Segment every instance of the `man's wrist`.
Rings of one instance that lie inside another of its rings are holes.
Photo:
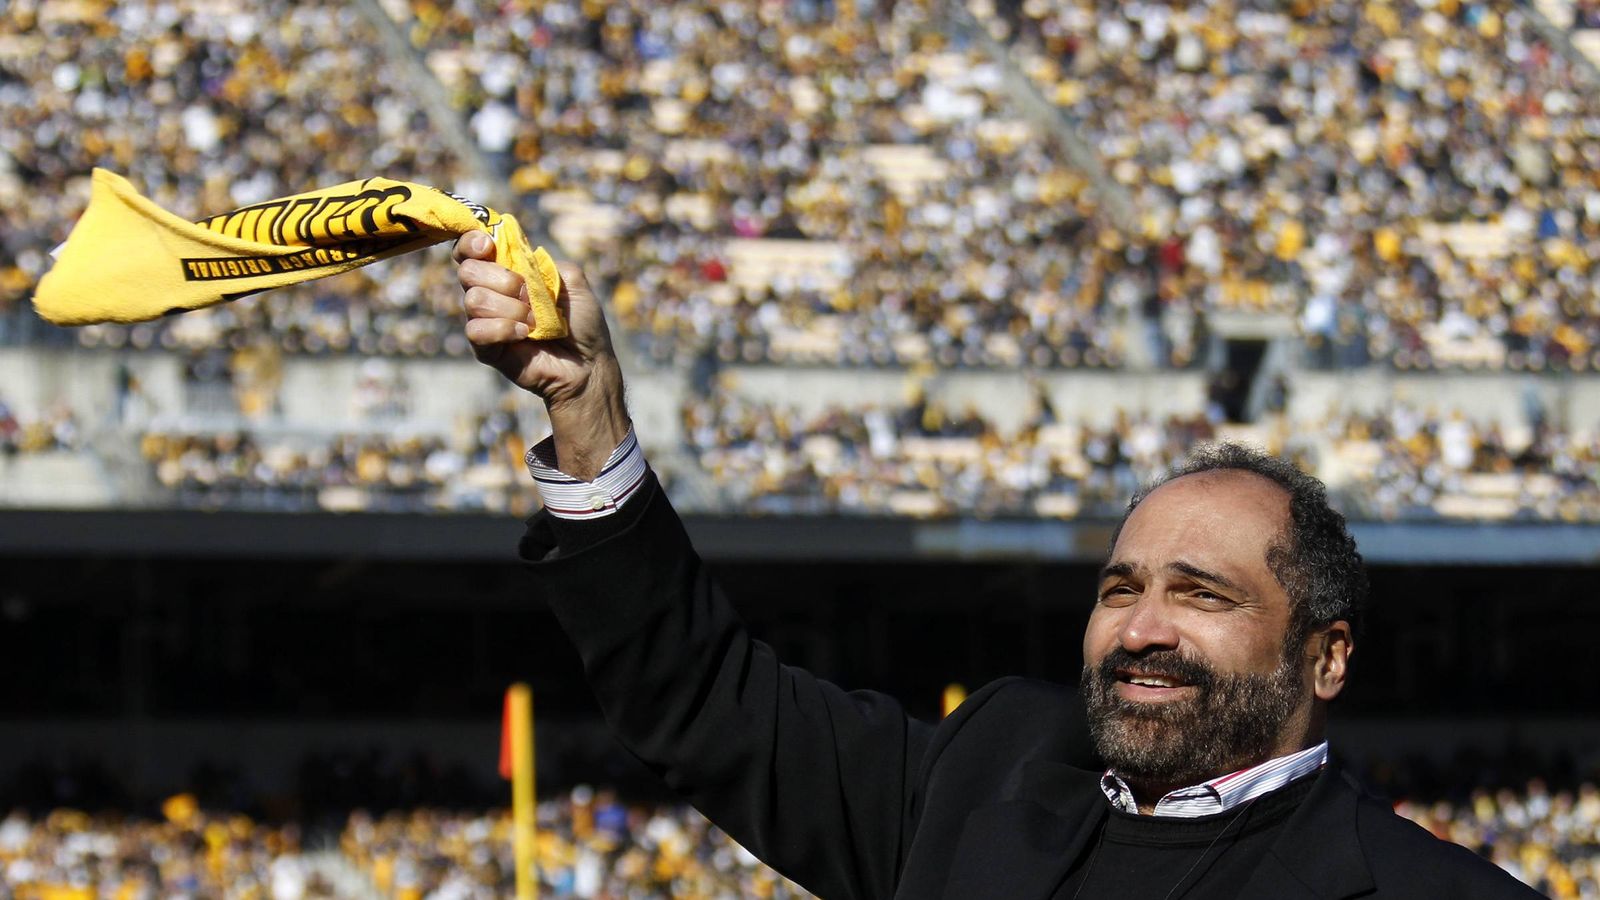
[[[612,453],[628,435],[631,425],[623,398],[623,388],[620,367],[612,359],[597,366],[578,395],[547,401],[558,468],[568,476],[590,482],[598,475]]]

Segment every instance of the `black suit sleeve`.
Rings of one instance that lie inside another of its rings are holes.
[[[874,692],[849,692],[778,661],[770,648],[749,636],[690,544],[680,521],[651,475],[651,483],[615,515],[581,531],[536,515],[520,548],[559,621],[579,650],[590,682],[611,727],[627,747],[736,840],[787,877],[828,898],[891,897],[910,837],[913,784],[933,727],[909,718],[895,700]]]

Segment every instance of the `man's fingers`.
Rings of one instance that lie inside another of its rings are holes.
[[[511,297],[519,297],[523,288],[522,278],[515,273],[496,263],[475,259],[467,259],[458,265],[458,279],[463,288],[469,290],[475,287],[483,287],[495,292]]]
[[[507,319],[515,321],[528,321],[530,317],[530,307],[519,300],[481,286],[474,286],[467,289],[464,299],[464,305],[469,319]]]
[[[465,330],[468,339],[475,347],[489,347],[523,340],[529,335],[529,326],[523,322],[505,318],[474,318],[467,323]]]
[[[492,238],[484,231],[471,231],[461,236],[455,244],[452,254],[452,259],[455,263],[459,264],[468,259],[491,260],[495,258],[495,248]]]

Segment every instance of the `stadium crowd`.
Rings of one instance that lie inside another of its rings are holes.
[[[1189,448],[1215,439],[1246,440],[1288,457],[1324,480],[1347,515],[1361,520],[1510,519],[1568,522],[1600,522],[1600,428],[1564,427],[1540,418],[1510,425],[1398,402],[1367,413],[1333,408],[1314,418],[1270,412],[1254,425],[1229,424],[1216,403],[1167,417],[1121,410],[1104,422],[1059,417],[1046,391],[1036,392],[1028,420],[1004,430],[975,406],[954,407],[920,390],[903,405],[830,404],[808,414],[793,404],[753,400],[721,387],[682,404],[681,434],[688,467],[660,452],[653,454],[664,484],[692,480],[710,489],[679,501],[689,511],[767,515],[1115,517],[1136,487],[1181,462]],[[264,425],[259,428],[191,431],[158,423],[138,433],[157,505],[295,512],[315,510],[407,512],[488,510],[524,514],[538,502],[521,466],[527,442],[547,428],[536,407],[517,404],[512,394],[459,421],[449,434],[394,428],[380,414],[405,399],[376,377],[364,403],[380,412],[369,430],[332,433]],[[54,431],[72,442],[76,431],[68,417]],[[36,423],[29,447],[50,433]]]
[[[1563,430],[1546,423],[1514,429],[1397,403],[1373,414],[1329,410],[1321,420],[1289,422],[1281,413],[1244,432],[1224,424],[1214,409],[1163,418],[1122,413],[1104,425],[1059,420],[1042,394],[1034,418],[1013,434],[1002,434],[975,409],[952,410],[923,396],[900,408],[834,406],[811,416],[791,406],[746,400],[730,393],[715,393],[684,406],[684,436],[703,469],[719,487],[726,507],[758,513],[836,513],[941,516],[955,515],[1116,516],[1136,487],[1180,462],[1190,446],[1217,438],[1247,438],[1292,458],[1327,481],[1346,513],[1359,519],[1513,518],[1576,522],[1600,522],[1600,430]]]
[[[57,809],[35,819],[19,809],[0,821],[0,897],[4,900],[133,900],[177,896],[294,899],[337,896],[321,873],[306,863],[299,826],[266,826],[241,815],[202,810],[191,795],[169,798],[158,820]],[[536,853],[543,895],[555,897],[802,898],[811,895],[772,872],[692,809],[682,805],[624,802],[614,791],[580,786],[538,804]],[[1440,788],[1395,802],[1396,810],[1438,836],[1476,851],[1550,897],[1577,900],[1600,896],[1600,788],[1587,779],[1559,789],[1536,775],[1517,785]],[[505,811],[457,812],[416,807],[375,814],[358,809],[347,817],[336,841],[344,859],[383,896],[403,900],[470,900],[507,896],[513,882],[509,816]]]
[[[140,436],[140,453],[164,495],[179,507],[248,509],[279,512],[332,511],[406,512],[483,510],[525,514],[536,501],[521,466],[526,434],[543,428],[542,410],[517,407],[506,394],[488,410],[461,417],[453,434],[412,434],[379,424],[364,433],[280,432],[271,429],[191,432],[155,427]],[[375,376],[363,379],[357,404],[380,419],[404,401],[383,379]]]
[[[1117,4],[1095,0],[975,0],[972,7],[1094,144],[1145,217],[1141,235],[1121,235],[1096,217],[1093,190],[1011,103],[999,68],[952,39],[932,2],[614,3],[392,0],[384,5],[467,114],[477,142],[599,278],[634,341],[659,359],[962,365],[1201,365],[1213,357],[1215,312],[1256,309],[1296,315],[1313,365],[1592,367],[1600,334],[1600,202],[1593,104],[1568,62],[1539,40],[1523,8],[1506,0],[1419,2]],[[84,201],[87,169],[101,164],[130,174],[160,203],[193,215],[374,171],[449,184],[459,173],[392,63],[363,52],[378,42],[370,24],[346,4],[15,2],[0,13],[0,195],[17,214],[0,237],[0,342],[60,338],[20,305]],[[974,414],[923,401],[902,409],[836,410],[817,418],[718,396],[685,404],[687,444],[729,509],[1072,516],[1115,507],[1136,482],[1218,430],[1211,414],[1157,422],[1130,415],[1101,428],[1044,419],[1004,437]],[[514,442],[480,422],[455,435],[224,433],[163,426],[144,431],[141,449],[157,484],[185,505],[355,509],[520,508]],[[83,329],[66,338],[99,348],[181,350],[191,394],[257,422],[270,411],[282,353],[463,354],[457,285],[440,251],[158,323]],[[1597,449],[1586,422],[1516,438],[1455,416],[1391,411],[1376,417],[1332,414],[1309,436],[1264,430],[1262,438],[1323,470],[1362,516],[1595,519]],[[0,407],[0,449],[8,453],[81,444],[79,421],[67,410],[24,423]],[[360,418],[402,417],[406,389],[377,374],[360,385]],[[151,419],[132,385],[118,395],[124,424]]]
[[[1550,897],[1576,900],[1600,895],[1600,788],[1586,781],[1576,790],[1552,791],[1542,779],[1534,778],[1521,790],[1506,788],[1495,790],[1479,788],[1460,801],[1442,800],[1431,803],[1404,800],[1396,805],[1397,811],[1439,837],[1474,850]]]
[[[683,432],[702,467],[722,490],[726,505],[759,513],[819,513],[890,514],[915,516],[1032,514],[1065,517],[1118,510],[1139,483],[1175,459],[1189,443],[1214,437],[1216,431],[1203,414],[1161,421],[1123,415],[1107,428],[1058,422],[1044,394],[1039,395],[1034,420],[1013,435],[1003,436],[975,407],[953,410],[923,395],[898,408],[834,406],[810,417],[782,404],[752,402],[729,393],[717,393],[685,405]]]
[[[514,184],[540,203],[558,240],[589,263],[637,340],[657,358],[681,357],[711,346],[726,359],[858,363],[932,359],[945,364],[1113,364],[1132,354],[1159,352],[1187,363],[1196,357],[1192,315],[1169,341],[1127,348],[1130,334],[1142,342],[1153,259],[1092,222],[1087,187],[1007,101],[996,67],[952,46],[928,3],[789,4],[733,3],[506,4],[416,0],[405,23],[414,42],[471,115],[485,150],[503,156]]]
[[[57,809],[35,820],[19,809],[0,821],[0,900],[156,900],[160,898],[239,898],[243,900],[304,900],[337,897],[328,884],[310,871],[302,855],[300,831],[297,826],[269,827],[241,815],[202,811],[190,795],[178,795],[164,803],[162,819],[154,820],[112,815],[91,815],[71,809]]]
[[[786,900],[812,896],[763,865],[703,817],[686,806],[623,803],[613,791],[580,786],[537,807],[536,855],[543,896],[587,898],[666,897],[700,900],[740,897]],[[388,897],[475,900],[507,896],[514,882],[510,816],[504,811],[473,813],[414,810],[375,817],[361,810],[351,815],[339,841],[343,852]]]
[[[474,138],[566,248],[594,271],[636,342],[662,360],[712,351],[726,359],[855,364],[930,361],[946,366],[1203,364],[1218,311],[1277,311],[1295,316],[1312,364],[1594,369],[1600,349],[1600,194],[1590,177],[1600,145],[1589,133],[1595,103],[1566,60],[1538,39],[1525,9],[1511,2],[1264,4],[1212,0],[1182,8],[1088,0],[978,0],[973,7],[1092,144],[1143,217],[1136,234],[1120,234],[1095,215],[1094,191],[1010,100],[1001,69],[952,38],[932,1],[680,4],[399,0],[384,4],[465,114]],[[200,348],[242,333],[270,333],[290,353],[464,354],[453,276],[435,253],[147,326],[87,329],[72,337],[41,325],[22,304],[84,201],[90,166],[127,172],[159,202],[190,216],[375,172],[453,186],[462,168],[444,150],[358,11],[340,3],[84,3],[14,3],[0,14],[0,194],[19,214],[0,242],[0,341],[64,339],[94,344]]]
[[[1286,4],[1216,0],[1184,5],[1077,0],[973,0],[970,6],[1043,90],[1094,143],[1113,176],[1130,190],[1150,232],[1178,240],[1185,263],[1178,278],[1243,278],[1275,305],[1296,309],[1313,360],[1327,365],[1387,358],[1411,366],[1452,365],[1591,369],[1600,332],[1600,189],[1593,177],[1600,151],[1592,126],[1600,110],[1591,88],[1568,60],[1538,36],[1529,6],[1507,0],[1399,2],[1384,0]]]
[[[18,2],[0,9],[0,198],[8,212],[7,228],[0,235],[0,342],[77,341],[87,344],[172,348],[215,346],[238,334],[272,334],[290,351],[354,350],[372,353],[466,352],[455,325],[460,293],[442,256],[409,257],[367,270],[276,292],[266,302],[235,303],[136,328],[102,327],[67,333],[38,321],[25,301],[88,200],[89,172],[96,165],[120,172],[163,207],[194,218],[294,192],[378,174],[453,187],[462,176],[457,161],[444,151],[391,63],[375,52],[374,30],[353,5],[324,2],[213,3],[196,0],[84,1],[68,3]]]
[[[1308,430],[1320,427],[1325,449],[1317,457],[1319,474],[1338,485],[1349,516],[1385,520],[1440,516],[1486,520],[1511,518],[1573,522],[1600,522],[1600,431],[1567,431],[1539,421],[1513,428],[1473,420],[1458,412],[1442,415],[1397,402],[1384,411],[1368,414],[1333,414],[1321,423],[1303,423]]]
[[[993,70],[948,49],[924,9],[907,2],[836,21],[822,8],[684,7],[667,16],[623,8],[577,8],[420,10],[413,31],[447,82],[484,96],[471,121],[485,148],[513,163],[513,182],[553,218],[601,223],[606,240],[577,228],[574,249],[603,273],[625,321],[657,355],[671,356],[711,343],[727,357],[856,361],[933,358],[948,364],[1116,364],[1129,355],[1188,364],[1204,336],[1192,308],[1153,319],[1151,255],[1091,223],[1085,187],[1005,105]],[[0,172],[0,192],[18,201],[23,221],[6,236],[4,340],[63,338],[20,306],[85,199],[88,168],[98,164],[129,173],[161,204],[195,215],[373,171],[450,183],[457,167],[432,147],[419,111],[397,91],[391,65],[360,66],[349,55],[371,32],[348,7],[217,8],[191,3],[119,5],[104,21],[80,11],[93,5],[14,5],[0,20],[0,81],[16,136]],[[455,328],[457,302],[447,268],[406,259],[262,298],[145,326],[86,328],[75,339],[93,345],[198,349],[246,332],[273,334],[289,352],[465,353]],[[816,238],[795,264],[795,245],[763,246],[738,259],[730,243],[752,238]],[[339,68],[358,73],[337,91],[318,90],[318,74]],[[463,88],[456,71],[487,67]],[[753,77],[768,84],[756,95],[740,89]],[[539,125],[536,135],[512,127],[520,118]],[[708,27],[727,13],[732,31]],[[910,158],[873,155],[910,147]],[[1075,253],[1040,252],[1070,242]]]

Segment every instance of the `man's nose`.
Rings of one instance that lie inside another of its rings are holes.
[[[1176,649],[1178,642],[1178,632],[1169,606],[1161,592],[1148,588],[1130,610],[1119,632],[1119,640],[1122,648],[1133,654],[1155,649]]]

